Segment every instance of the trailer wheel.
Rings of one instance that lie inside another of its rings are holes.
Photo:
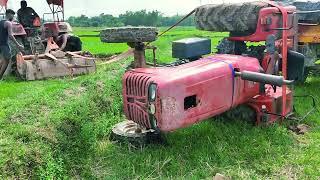
[[[216,5],[209,4],[211,5],[205,5],[197,8],[195,16],[196,27],[201,30],[213,31],[220,32],[243,32],[254,33],[256,29],[257,24],[260,10],[265,7],[267,7],[267,3],[253,2],[249,2],[251,3],[245,2],[247,3],[228,4]]]

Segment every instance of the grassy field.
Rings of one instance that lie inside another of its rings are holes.
[[[312,130],[305,135],[299,136],[288,130],[285,124],[277,124],[267,127],[254,127],[238,121],[228,121],[221,119],[211,119],[205,122],[166,135],[168,145],[152,145],[145,148],[137,149],[127,146],[119,146],[108,141],[110,131],[113,125],[123,120],[123,114],[121,94],[121,78],[128,63],[131,59],[105,66],[98,66],[98,72],[90,75],[72,78],[54,79],[45,81],[27,82],[21,82],[12,77],[0,82],[0,179],[25,179],[29,178],[64,179],[74,178],[103,179],[211,179],[217,172],[236,179],[320,179],[320,113],[314,113],[303,122],[311,126]],[[179,28],[162,37],[154,44],[159,47],[158,58],[160,62],[171,62],[171,41],[191,36],[210,37],[213,41],[213,48],[225,33],[210,33],[197,31],[192,28]],[[98,38],[83,38],[85,49],[97,53],[111,54],[122,52],[128,48],[125,44],[101,44]],[[319,100],[320,77],[310,77],[305,85],[296,87],[295,94],[300,95],[311,94]],[[304,99],[298,99],[295,103],[298,114],[303,115],[310,107],[311,101]],[[95,34],[94,29],[84,29],[76,28],[76,34]]]

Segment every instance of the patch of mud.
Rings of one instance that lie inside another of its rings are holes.
[[[292,131],[298,135],[303,135],[310,131],[311,127],[305,124],[301,124],[297,125],[293,125],[288,127],[288,129]]]
[[[285,166],[276,176],[276,179],[281,179],[283,178],[289,180],[297,180],[298,178],[298,176],[297,169],[293,168],[292,166],[288,165],[289,166]]]
[[[36,127],[32,130],[36,133],[36,135],[52,143],[57,144],[58,142],[57,138],[56,137],[56,129],[53,127],[50,126],[46,127]]]
[[[82,94],[86,92],[87,89],[84,87],[77,87],[79,88],[67,89],[64,91],[64,95],[67,97],[81,97]]]

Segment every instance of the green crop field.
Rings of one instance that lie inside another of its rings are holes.
[[[287,122],[280,124],[276,124],[266,127],[255,127],[236,120],[216,119],[211,119],[188,128],[176,131],[165,135],[168,142],[164,145],[151,145],[144,148],[134,148],[128,145],[120,145],[109,142],[109,136],[112,126],[124,119],[121,95],[121,79],[126,67],[132,59],[128,59],[109,65],[99,65],[96,73],[79,77],[69,77],[58,79],[50,79],[46,81],[22,82],[13,77],[9,77],[0,82],[0,179],[116,179],[211,179],[218,172],[234,179],[320,179],[320,112],[314,113],[302,122],[311,126],[311,130],[306,135],[297,135],[287,129],[287,125],[294,122]],[[177,28],[159,39],[154,45],[158,46],[157,59],[161,62],[171,62],[171,41],[186,37],[195,36],[211,38],[213,43],[213,53],[219,40],[228,34],[203,32],[190,28]],[[101,44],[98,37],[82,38],[85,49],[97,54],[108,54],[121,53],[127,49],[126,44]],[[295,87],[295,95],[313,95],[319,101],[320,77],[313,76],[308,79],[306,84]],[[311,107],[311,101],[307,99],[296,99],[295,104],[297,115],[303,116]],[[94,28],[75,28],[75,33],[79,35],[99,35]]]

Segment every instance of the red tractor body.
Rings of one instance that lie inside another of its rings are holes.
[[[287,58],[288,48],[294,48],[294,41],[297,34],[295,26],[295,7],[291,6],[285,7],[281,7],[270,2],[271,6],[261,9],[257,25],[256,32],[248,36],[230,37],[229,40],[234,41],[244,41],[257,42],[266,41],[272,45],[265,50],[263,59],[254,58],[242,55],[233,55],[227,54],[213,55],[182,65],[174,67],[146,68],[139,68],[129,71],[124,75],[123,82],[123,90],[124,110],[127,118],[148,129],[157,129],[162,132],[172,131],[189,126],[212,117],[222,114],[241,105],[245,105],[255,111],[254,122],[258,123],[272,123],[282,118],[291,114],[293,110],[293,100],[292,91],[286,87],[284,82],[287,77],[287,68],[282,68],[284,77],[268,74],[269,68],[273,69],[278,62],[276,53],[269,58],[269,53],[278,52],[282,53],[283,67],[287,67]],[[269,41],[270,36],[274,36],[274,41]],[[185,47],[194,47],[186,42]],[[193,51],[193,49],[187,48],[183,50]]]
[[[145,67],[145,50],[153,48],[140,42],[135,42],[133,47],[134,57],[133,69],[126,72],[123,78],[123,95],[124,111],[128,121],[117,124],[112,130],[111,139],[119,141],[125,137],[132,141],[141,140],[147,142],[153,137],[147,135],[152,132],[156,135],[162,132],[171,132],[220,115],[234,119],[243,120],[258,124],[271,124],[278,120],[282,120],[293,114],[293,94],[288,85],[292,85],[303,72],[304,56],[296,52],[297,44],[297,32],[296,9],[292,6],[284,7],[269,1],[262,6],[258,3],[245,3],[237,5],[210,5],[197,8],[195,17],[200,29],[213,31],[230,29],[230,36],[220,48],[225,51],[220,51],[215,55],[210,55],[211,45],[206,38],[191,38],[173,42],[172,51],[173,57],[178,59],[175,63],[159,67],[157,65],[154,53],[154,67]],[[260,8],[254,31],[250,29],[252,24],[240,25],[246,22],[238,16],[249,6],[251,11]],[[115,39],[122,43],[123,38],[113,38],[127,32],[123,29],[112,29],[111,33],[116,32],[108,40],[113,43]],[[226,19],[232,16],[236,22],[241,23],[234,26]],[[256,46],[248,46],[247,42],[261,42]],[[220,16],[219,12],[223,14],[222,10],[228,11],[233,8],[233,10]],[[249,29],[250,31],[239,30],[236,27]]]
[[[13,35],[16,36],[26,36],[27,34],[24,28],[20,23],[14,22],[12,23],[12,27]]]
[[[161,131],[170,131],[189,126],[198,122],[223,113],[241,104],[251,102],[252,106],[261,107],[264,105],[273,112],[277,113],[279,109],[275,109],[277,102],[273,101],[274,97],[256,97],[259,93],[259,83],[249,81],[245,81],[240,78],[235,76],[234,70],[239,71],[261,72],[262,68],[256,58],[232,55],[213,55],[187,64],[175,67],[155,68],[142,68],[133,70],[126,73],[123,80],[123,92],[125,113],[128,119],[135,121],[135,122],[148,128],[154,128],[155,124]],[[155,99],[152,98],[151,86],[156,86]],[[282,99],[275,98],[281,102]],[[280,98],[281,93],[277,93]],[[280,105],[280,115],[282,113]],[[287,109],[291,112],[292,108]]]
[[[56,37],[64,33],[68,33],[72,32],[72,29],[69,23],[65,22],[47,22],[49,23],[44,23],[43,26],[44,30],[41,32],[45,33],[42,35],[46,37],[50,37],[52,36]]]

